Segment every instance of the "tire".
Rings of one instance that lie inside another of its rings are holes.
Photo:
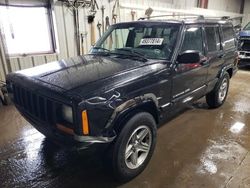
[[[228,73],[225,73],[219,81],[218,83],[212,91],[206,95],[206,101],[209,107],[212,108],[216,108],[222,106],[225,101],[227,97],[229,86],[230,81],[230,77]]]
[[[144,170],[152,156],[156,144],[157,134],[157,129],[155,121],[152,115],[146,112],[140,112],[135,115],[130,119],[127,122],[124,126],[116,140],[112,153],[112,165],[114,177],[120,182],[126,182],[140,174]],[[127,150],[127,160],[125,154]],[[140,134],[142,139],[139,139]]]

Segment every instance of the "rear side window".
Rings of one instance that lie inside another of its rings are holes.
[[[196,50],[200,52],[201,54],[205,54],[203,52],[203,44],[202,35],[202,31],[201,27],[190,27],[188,28],[187,28],[185,33],[184,40],[182,45],[181,52],[183,52],[187,50]]]
[[[212,52],[219,51],[221,48],[221,46],[218,27],[205,27],[205,31],[207,42],[208,52]]]
[[[224,38],[224,42],[225,46],[224,45],[225,50],[232,48],[236,47],[235,46],[235,41],[233,28],[230,26],[222,26],[222,30]]]

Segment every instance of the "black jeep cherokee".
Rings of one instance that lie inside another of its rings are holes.
[[[143,171],[150,159],[155,148],[157,127],[163,114],[167,115],[173,109],[194,101],[204,96],[209,106],[213,108],[221,106],[226,99],[229,86],[229,81],[237,69],[235,64],[237,44],[232,24],[228,20],[214,19],[205,19],[201,17],[197,19],[167,20],[162,21],[152,20],[113,24],[87,55],[58,61],[9,74],[7,78],[8,90],[13,99],[15,106],[20,112],[35,128],[48,137],[66,145],[70,144],[82,149],[91,147],[95,145],[109,146],[110,156],[115,176],[120,180],[126,181],[134,177]]]

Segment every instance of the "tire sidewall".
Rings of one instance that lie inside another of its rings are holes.
[[[127,181],[131,179],[139,174],[144,170],[148,163],[151,158],[152,155],[156,144],[157,130],[155,121],[151,114],[144,112],[142,112],[135,115],[129,120],[128,120],[118,137],[115,143],[113,155],[113,168],[115,177],[120,181]],[[145,160],[138,168],[134,169],[132,169],[128,168],[125,162],[125,152],[127,143],[133,131],[141,125],[145,125],[146,126],[150,129],[152,136],[152,140],[150,150]]]
[[[230,77],[228,73],[225,73],[220,80],[220,81],[216,89],[216,99],[218,104],[221,105],[225,102],[228,94],[229,86],[230,80],[229,82],[230,78]],[[226,94],[223,100],[221,101],[219,98],[219,94],[220,88],[223,83],[224,79],[228,80],[227,81],[227,87]]]

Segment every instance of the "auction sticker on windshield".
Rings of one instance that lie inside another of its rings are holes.
[[[141,38],[140,45],[162,45],[164,38],[143,38],[142,40]]]

